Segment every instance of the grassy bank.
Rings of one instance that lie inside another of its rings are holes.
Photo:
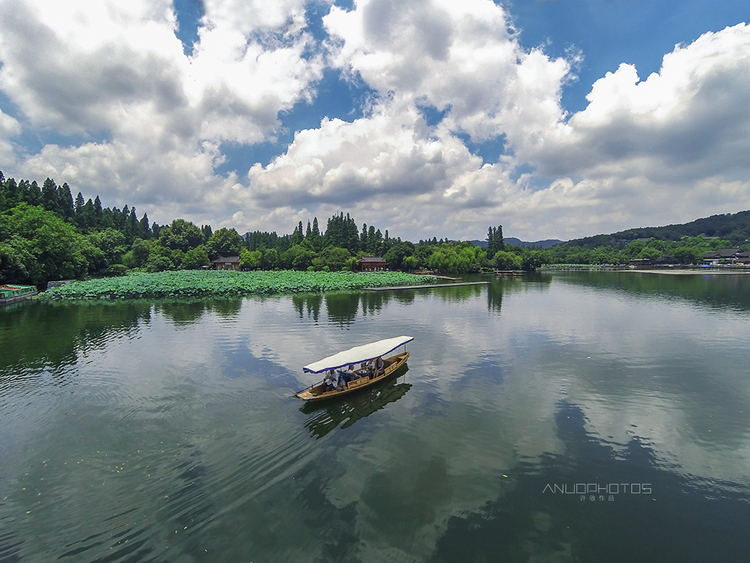
[[[183,297],[198,297],[244,295],[263,295],[305,293],[344,290],[356,290],[372,287],[427,284],[435,282],[435,278],[395,272],[367,273],[337,272],[263,271],[245,272],[223,271],[191,271],[184,270],[153,273],[136,273],[121,277],[83,281],[48,290],[38,296],[41,300],[84,299]]]

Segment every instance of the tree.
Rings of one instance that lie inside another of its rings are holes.
[[[648,246],[643,249],[636,257],[638,259],[644,259],[653,261],[661,257],[665,253],[661,250]]]
[[[301,245],[297,245],[291,247],[281,255],[281,261],[284,268],[291,269],[305,270],[312,264],[312,260],[315,256],[315,253]]]
[[[161,228],[159,235],[159,244],[164,247],[174,250],[178,249],[184,252],[203,244],[203,235],[196,225],[183,219],[174,219],[170,225]]]
[[[291,234],[291,239],[290,246],[294,246],[298,245],[302,242],[303,238],[302,227],[302,223],[300,220],[298,227],[296,227],[292,235]]]
[[[41,192],[41,204],[46,210],[54,212],[60,215],[62,215],[60,206],[58,200],[57,186],[53,180],[48,177],[43,184]]]
[[[148,217],[145,212],[140,221],[140,226],[139,230],[140,236],[146,238],[150,238],[151,234],[151,230],[149,225],[149,221]]]
[[[83,210],[85,203],[84,199],[81,192],[78,193],[75,200],[74,207],[74,216],[76,225],[82,230],[85,230],[86,226],[84,221]]]
[[[67,279],[79,277],[87,272],[89,263],[86,254],[92,255],[93,246],[70,224],[62,220],[56,213],[45,210],[41,207],[22,203],[0,216],[0,232],[10,236],[5,241],[5,261],[19,272],[18,266],[28,274],[26,280],[7,280],[11,281],[30,281],[37,284],[56,279]]]
[[[322,248],[322,236],[320,232],[317,217],[314,217],[312,226],[311,235],[307,237],[310,240],[315,251],[320,251]]]
[[[98,228],[104,228],[113,226],[115,225],[106,225],[102,222],[104,217],[101,201],[98,195],[94,198],[93,207],[93,218],[94,224],[90,226],[95,226]]]
[[[356,253],[359,249],[361,245],[357,227],[355,221],[347,214],[342,213],[335,215],[328,220],[326,231],[323,237],[323,247],[333,246],[347,249],[352,253]]]
[[[368,235],[367,224],[363,222],[362,230],[360,236],[360,249],[365,252],[367,252],[368,245],[368,241],[367,239]]]
[[[403,259],[402,266],[403,269],[408,272],[416,269],[419,267],[419,263],[418,259],[414,256],[408,256]]]
[[[316,257],[312,259],[312,265],[318,269],[322,269],[326,267],[331,271],[341,271],[345,266],[347,261],[351,256],[350,252],[346,249],[338,247],[327,247]]]
[[[165,256],[160,255],[155,253],[150,255],[145,265],[146,272],[156,272],[163,271],[171,269],[173,265],[170,259]]]
[[[91,268],[92,273],[106,269],[108,266],[121,263],[123,255],[127,249],[125,235],[121,232],[112,228],[107,229],[89,234],[87,238],[93,245],[101,251],[101,260]]]
[[[89,198],[83,207],[82,213],[84,228],[81,229],[86,232],[90,229],[95,229],[98,225],[96,218],[95,207],[93,201]]]
[[[169,258],[172,264],[174,269],[182,269],[183,265],[184,258],[186,254],[183,250],[179,249],[171,249],[168,254],[168,258]]]
[[[234,228],[221,228],[212,234],[206,245],[209,256],[213,259],[223,256],[239,256],[244,245],[244,241]]]
[[[210,266],[211,263],[208,255],[204,247],[200,246],[187,251],[182,259],[181,267],[184,269],[199,269]]]
[[[31,205],[40,205],[42,202],[42,194],[40,189],[36,181],[32,181],[31,183],[25,182],[25,201]]]
[[[143,267],[146,263],[149,257],[151,250],[149,243],[142,239],[134,239],[131,249],[137,267]]]
[[[263,253],[258,250],[253,251],[245,250],[240,254],[240,267],[244,270],[256,270],[261,266],[261,262],[263,257]]]
[[[551,255],[549,251],[532,249],[533,250],[526,250],[522,256],[522,269],[529,271],[535,270],[545,264],[551,263]]]
[[[131,244],[135,237],[141,235],[140,230],[140,224],[137,218],[136,212],[136,208],[133,207],[128,218],[124,231],[126,238]]]
[[[27,240],[20,237],[12,237],[14,238],[5,242],[0,242],[0,283],[15,282],[23,282],[31,279],[30,271],[34,266],[35,259],[28,250],[29,245]]]
[[[67,183],[64,183],[58,190],[58,199],[60,204],[62,216],[68,221],[73,221],[75,216],[74,205],[71,190]]]
[[[521,257],[513,253],[502,251],[497,251],[494,255],[491,262],[493,267],[500,270],[516,270],[521,269],[522,265]]]
[[[505,250],[505,246],[503,237],[502,224],[497,227],[489,227],[487,240],[488,244],[487,249],[487,255],[488,259],[492,259],[492,258],[496,252]]]
[[[18,186],[13,178],[7,178],[4,183],[5,199],[4,206],[0,207],[0,211],[12,208],[19,203],[18,198]]]
[[[371,225],[368,230],[367,248],[367,252],[372,255],[379,255],[381,251],[382,241],[382,233],[378,228],[377,230]]]
[[[281,251],[277,248],[271,248],[267,249],[261,248],[262,255],[262,259],[260,267],[266,270],[273,270],[281,267]]]
[[[401,242],[403,243],[398,243],[393,246],[386,252],[384,258],[390,270],[399,270],[404,269],[404,260],[408,257],[414,256],[414,245],[409,242]]]
[[[695,247],[679,246],[672,251],[672,254],[677,261],[682,264],[695,264],[700,261],[704,253]]]

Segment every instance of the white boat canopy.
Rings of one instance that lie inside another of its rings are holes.
[[[303,369],[305,372],[316,373],[369,361],[384,355],[413,340],[415,337],[407,336],[399,336],[352,348],[304,366]]]

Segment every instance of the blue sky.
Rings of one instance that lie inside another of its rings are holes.
[[[160,223],[179,217],[215,226],[290,232],[299,220],[326,219],[340,210],[402,238],[483,238],[489,225],[503,224],[506,235],[527,239],[572,238],[638,226],[668,224],[747,208],[750,193],[748,93],[750,89],[750,7],[746,1],[520,0],[493,3],[489,0],[400,0],[319,1],[187,0],[72,2],[7,0],[0,5],[0,170],[10,177],[66,182],[89,198],[99,193],[105,205],[131,205]]]

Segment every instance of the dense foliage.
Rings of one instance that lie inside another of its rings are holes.
[[[175,271],[156,273],[134,273],[126,276],[77,282],[43,292],[39,298],[47,300],[72,299],[177,297],[192,297],[308,293],[338,290],[357,290],[369,287],[378,287],[434,283],[436,278],[428,276],[418,276],[395,272],[362,273],[338,272],[259,271],[255,272],[217,271]]]

